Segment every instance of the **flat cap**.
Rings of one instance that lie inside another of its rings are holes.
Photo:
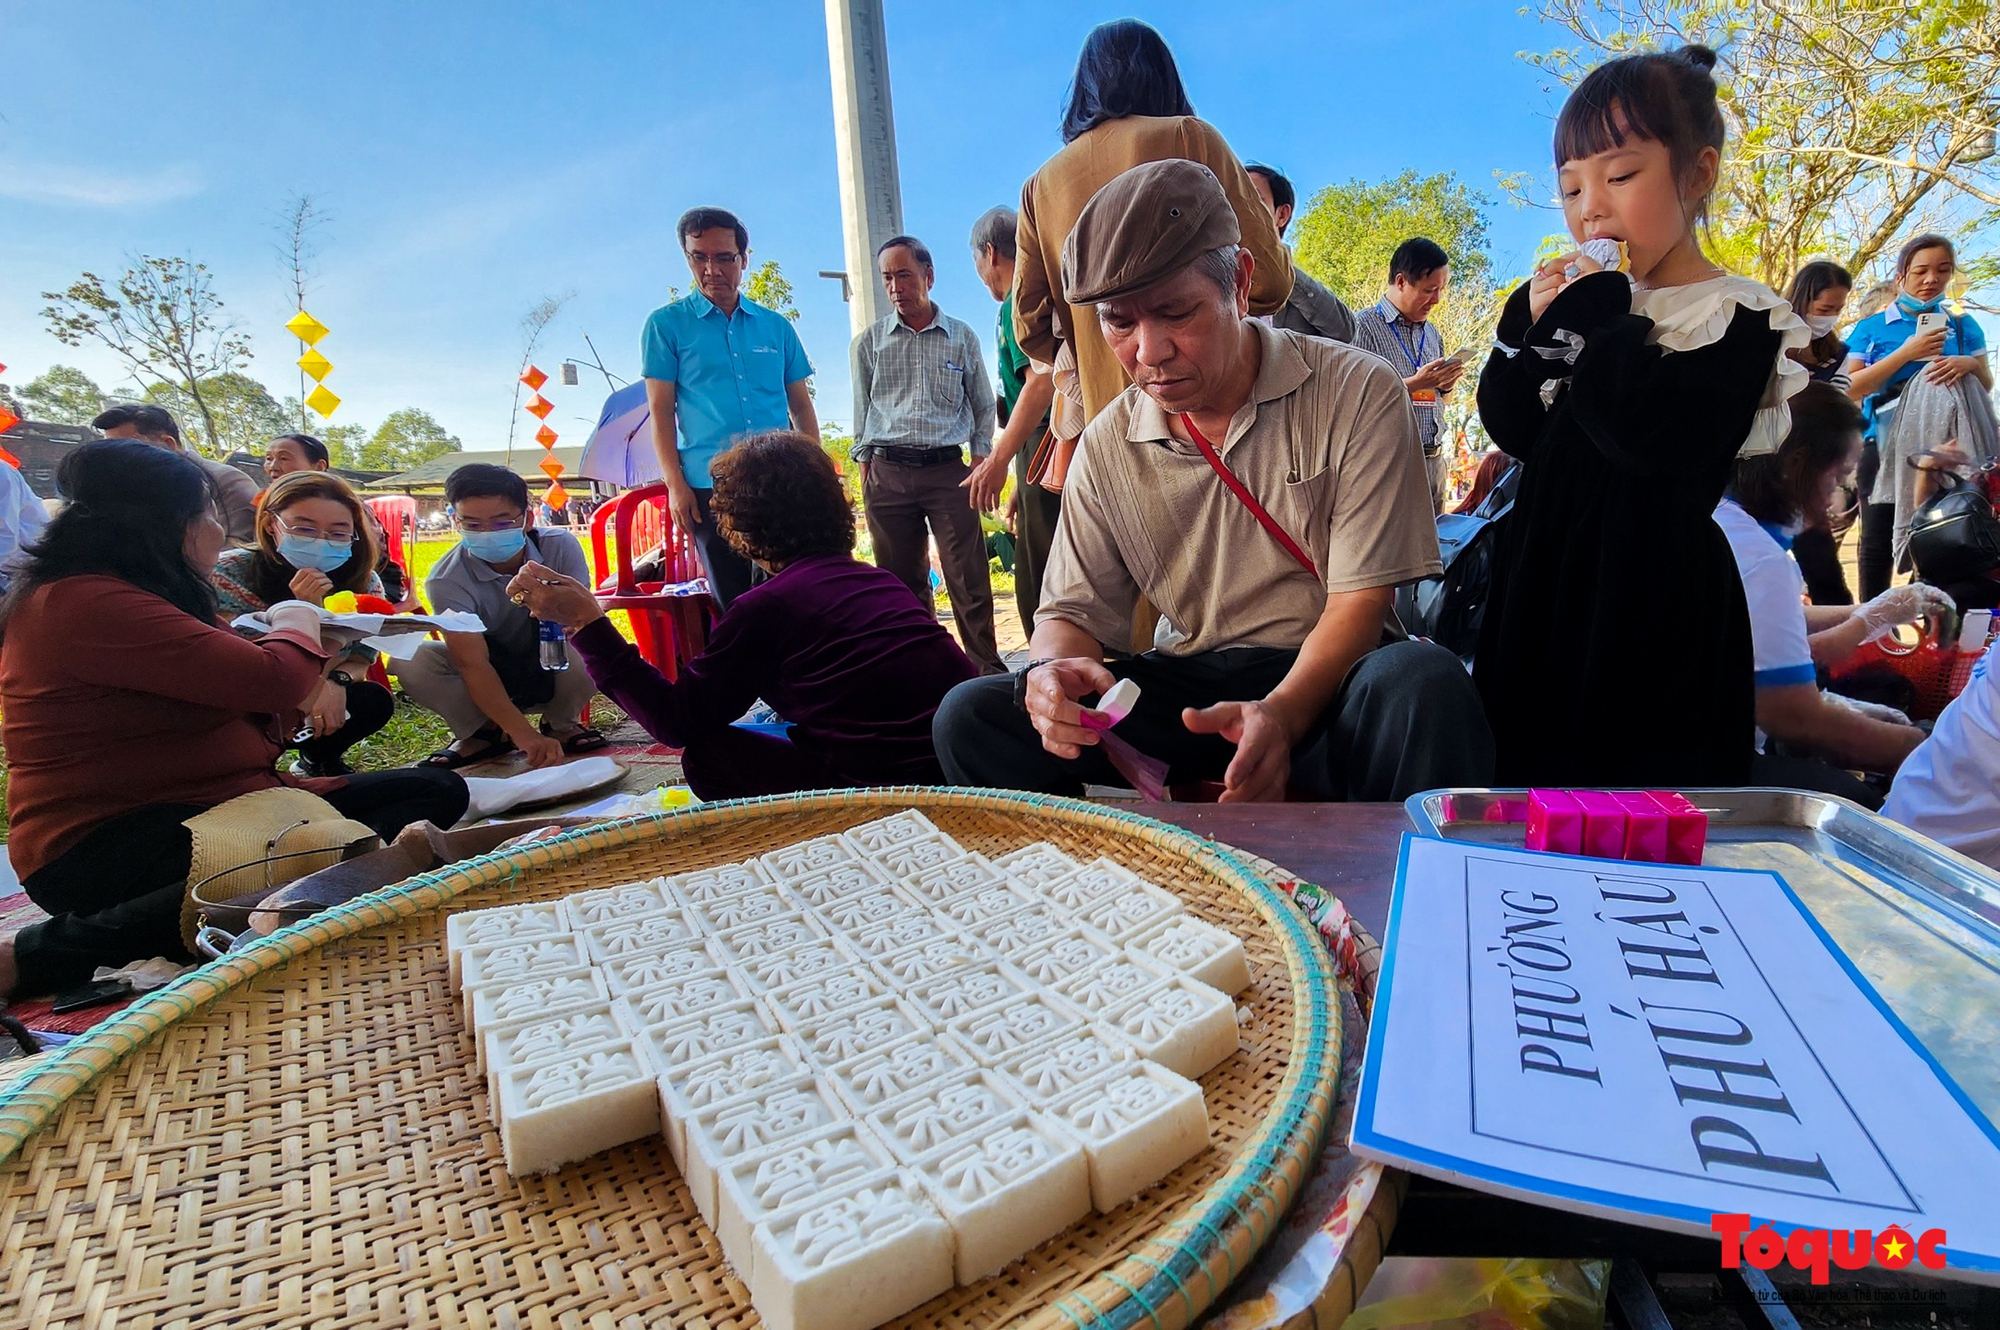
[[[1183,158],[1145,163],[1124,171],[1097,191],[1084,208],[1064,244],[1062,267],[1064,297],[1070,305],[1084,306],[1130,294],[1171,277],[1205,252],[1240,242],[1241,234],[1236,214],[1216,175],[1205,165]]]

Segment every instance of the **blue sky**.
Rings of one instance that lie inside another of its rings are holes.
[[[330,212],[311,311],[327,324],[339,421],[373,424],[403,405],[428,408],[470,448],[501,446],[507,433],[522,314],[543,295],[575,292],[537,357],[546,371],[593,340],[615,374],[636,375],[639,326],[670,285],[689,286],[671,229],[684,207],[717,202],[746,218],[756,259],[777,259],[794,283],[824,420],[848,418],[847,319],[836,284],[813,275],[843,265],[828,66],[819,0],[741,0],[724,6],[594,0],[587,5],[331,2],[312,5],[0,1],[10,67],[0,90],[0,355],[16,388],[53,363],[81,364],[109,388],[127,381],[107,354],[62,347],[42,327],[39,296],[88,269],[111,276],[127,253],[189,254],[209,264],[230,311],[254,339],[254,372],[279,395],[295,390],[297,345],[280,328],[291,309],[273,224],[290,194],[309,192]],[[887,21],[906,226],[940,257],[939,303],[990,338],[994,305],[972,274],[964,238],[981,210],[1006,201],[1059,144],[1058,111],[1080,41],[1092,23],[1133,13],[1159,27],[1175,50],[1197,111],[1222,129],[1242,156],[1278,163],[1305,191],[1336,180],[1451,170],[1490,195],[1495,270],[1522,272],[1554,216],[1498,202],[1494,171],[1545,170],[1555,100],[1517,52],[1555,44],[1555,35],[1497,0],[1437,0],[1424,6],[1299,0],[1109,6],[1028,0],[1000,6],[888,0]],[[605,390],[589,371],[580,388],[549,388],[564,442],[581,442]]]

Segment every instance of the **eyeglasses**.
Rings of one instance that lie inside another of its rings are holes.
[[[503,531],[520,528],[523,516],[517,515],[511,518],[492,519],[480,521],[467,519],[454,515],[453,519],[454,527],[463,532],[486,532]]]
[[[315,524],[303,521],[296,524],[286,520],[283,516],[275,516],[274,521],[284,533],[308,539],[320,539],[353,544],[358,536],[349,526],[337,525],[322,531]]]
[[[691,268],[699,269],[732,267],[741,263],[746,255],[740,252],[728,252],[717,254],[709,254],[698,251],[687,251],[686,256]]]

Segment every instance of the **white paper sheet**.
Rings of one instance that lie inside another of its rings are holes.
[[[451,610],[428,614],[407,614],[391,615],[333,612],[318,606],[323,631],[342,644],[357,642],[399,661],[412,658],[432,631],[483,633],[486,625],[475,613]],[[232,628],[260,635],[272,630],[264,613],[246,613],[231,621]]]
[[[2000,1137],[1885,1006],[1775,874],[1596,861],[1411,837],[1404,844],[1353,1134],[1357,1153],[1486,1190],[1653,1226],[1709,1234],[1713,1214],[1747,1214],[1784,1232],[1794,1229],[1946,1230],[1947,1275],[2000,1283]]]

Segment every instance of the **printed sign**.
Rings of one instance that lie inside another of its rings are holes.
[[[1494,1192],[1653,1226],[1710,1235],[1713,1215],[1743,1214],[1776,1229],[1948,1231],[1943,1250],[1950,1274],[2000,1283],[2000,1137],[1841,954],[1777,875],[1595,860],[1408,837],[1404,843],[1353,1136],[1357,1153]]]

